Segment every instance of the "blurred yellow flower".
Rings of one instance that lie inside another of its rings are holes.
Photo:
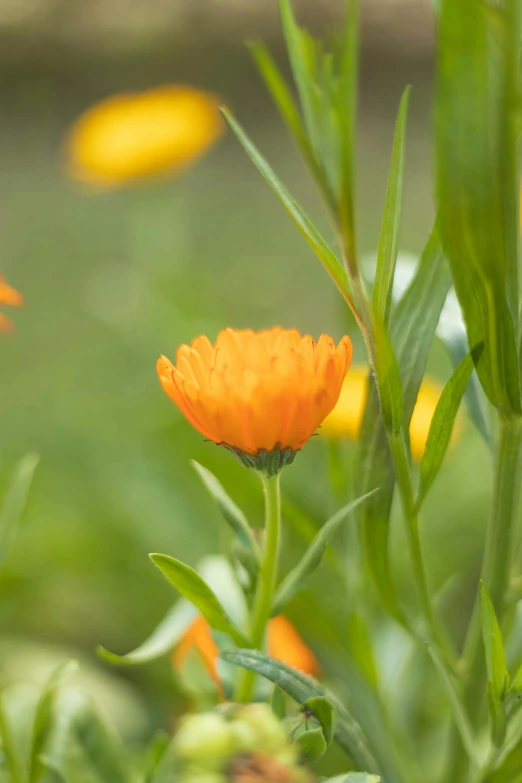
[[[356,366],[351,368],[344,381],[338,402],[331,414],[324,421],[320,431],[322,435],[332,438],[339,438],[348,437],[354,440],[358,438],[363,419],[369,389],[368,368],[364,366]],[[423,379],[419,391],[409,428],[411,454],[416,461],[420,461],[423,455],[433,415],[443,388],[437,383],[429,379]],[[452,438],[453,442],[458,437],[459,429],[459,419],[457,419]]]
[[[185,86],[167,85],[139,93],[117,94],[99,102],[82,114],[70,128],[66,141],[67,156],[71,175],[80,180],[103,187],[117,187],[135,180],[165,173],[175,173],[191,164],[211,148],[223,134],[226,126],[218,110],[220,100],[214,95]]]
[[[197,337],[190,346],[183,345],[178,349],[175,366],[163,356],[158,360],[157,369],[164,390],[194,427],[209,440],[225,445],[243,457],[246,464],[257,467],[256,458],[260,455],[283,453],[287,463],[309,439],[336,404],[352,355],[352,346],[348,337],[344,337],[337,346],[331,337],[324,335],[316,342],[308,335],[302,336],[298,330],[275,328],[259,331],[226,329],[220,332],[213,346],[205,336]]]
[[[319,670],[318,662],[297,631],[287,618],[280,615],[270,620],[267,631],[267,642],[268,652],[270,656],[309,675],[316,675]],[[210,675],[220,688],[220,683],[215,661],[219,655],[219,650],[212,636],[210,626],[204,617],[198,616],[188,627],[173,654],[172,661],[174,667],[178,672],[182,671],[184,663],[191,651],[196,651],[201,657]]]
[[[23,305],[23,297],[17,290],[11,287],[3,276],[0,276],[0,305],[16,307]],[[0,332],[5,333],[13,331],[14,328],[11,320],[4,314],[0,312]]]

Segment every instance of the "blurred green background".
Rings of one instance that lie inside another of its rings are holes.
[[[0,38],[4,40],[0,105],[1,272],[24,294],[26,306],[13,314],[17,333],[0,341],[0,480],[5,483],[17,459],[30,449],[41,456],[23,525],[0,577],[0,678],[9,682],[18,678],[39,679],[54,662],[71,655],[81,657],[83,672],[105,712],[130,739],[142,739],[156,726],[169,726],[181,703],[167,661],[140,668],[113,669],[95,657],[97,643],[121,654],[133,648],[154,628],[176,596],[146,557],[150,551],[165,552],[193,564],[204,554],[227,550],[227,531],[188,463],[193,457],[214,471],[256,525],[262,521],[261,493],[254,476],[240,467],[229,453],[201,440],[162,392],[155,373],[155,359],[202,332],[213,338],[222,327],[295,326],[316,336],[325,331],[338,338],[347,331],[356,342],[356,359],[365,359],[356,330],[331,282],[231,135],[181,178],[98,194],[87,193],[66,176],[61,142],[70,122],[94,101],[116,92],[178,81],[218,92],[231,106],[285,182],[331,237],[312,183],[284,131],[249,58],[244,39],[264,37],[284,64],[275,1],[197,4],[198,14],[185,14],[188,3],[147,3],[147,27],[118,25],[119,12],[128,23],[125,3],[106,2],[116,22],[84,20],[77,4],[27,3],[26,17],[15,3],[0,21]],[[377,245],[396,108],[404,85],[412,84],[401,250],[420,252],[433,222],[431,116],[433,72],[429,5],[408,17],[408,3],[384,4],[373,1],[364,16],[358,152],[358,240],[361,253],[372,253]],[[431,583],[437,591],[458,571],[447,609],[457,635],[470,603],[480,558],[490,485],[488,452],[468,422],[426,505],[422,525]],[[315,437],[283,477],[283,492],[319,524],[332,510],[325,442]],[[328,642],[318,638],[304,599],[296,600],[289,614],[328,670]],[[294,3],[316,32],[336,20],[342,2],[309,5]],[[309,590],[340,614],[350,611],[349,599],[332,590],[325,566]],[[405,595],[411,592],[398,508],[394,531],[396,573]],[[434,345],[429,372],[443,383],[451,369],[441,344]],[[285,564],[297,557],[303,544],[287,526]],[[384,15],[384,5],[402,9],[402,16]]]

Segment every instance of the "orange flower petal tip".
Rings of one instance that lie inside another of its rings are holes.
[[[215,145],[227,128],[219,110],[220,101],[215,95],[183,85],[165,85],[144,92],[117,94],[100,101],[82,114],[71,126],[66,139],[66,150],[69,172],[73,178],[103,188],[117,187],[145,178],[166,174],[175,174],[193,163]]]
[[[0,332],[5,334],[10,333],[14,331],[14,326],[12,321],[6,316],[2,313],[0,313]]]
[[[269,655],[287,665],[297,669],[305,674],[316,676],[319,672],[319,665],[313,653],[303,640],[297,630],[286,617],[280,615],[269,620],[267,635],[267,645]],[[198,616],[187,628],[172,655],[172,665],[176,671],[182,672],[184,663],[191,651],[196,651],[200,656],[213,680],[221,687],[216,665],[216,661],[219,654],[218,648],[212,637],[209,624],[202,616]]]
[[[24,300],[22,296],[18,291],[8,284],[4,276],[0,276],[0,305],[17,307],[22,305]]]
[[[190,346],[183,345],[177,350],[176,365],[163,356],[158,360],[157,369],[162,387],[193,427],[206,438],[233,451],[244,464],[272,475],[294,459],[295,455],[310,438],[335,406],[352,357],[352,343],[346,336],[336,345],[331,337],[322,335],[317,342],[296,330],[275,327],[260,331],[226,329],[220,332],[213,346],[205,336],[197,337]]]

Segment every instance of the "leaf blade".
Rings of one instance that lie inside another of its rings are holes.
[[[280,614],[284,606],[302,587],[307,578],[311,576],[320,564],[330,541],[342,522],[346,519],[349,514],[369,497],[379,490],[375,489],[343,507],[322,526],[305,553],[299,564],[290,571],[277,588],[273,601],[272,616]]]
[[[154,553],[150,555],[152,561],[174,587],[188,600],[195,605],[198,610],[208,621],[211,627],[228,634],[238,645],[249,646],[250,642],[236,627],[223,607],[216,595],[203,579],[195,570],[178,560],[163,554]]]

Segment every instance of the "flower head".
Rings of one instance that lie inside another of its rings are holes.
[[[338,402],[332,412],[325,420],[321,428],[321,434],[331,438],[341,438],[346,437],[356,440],[359,435],[363,420],[369,389],[368,368],[364,366],[358,366],[352,368],[344,381]],[[411,454],[416,461],[420,461],[423,455],[431,423],[442,389],[438,383],[429,379],[423,379],[418,394],[411,420],[409,429]],[[453,441],[458,435],[458,419],[453,434]]]
[[[0,275],[0,305],[15,307],[21,306],[23,303],[23,298],[20,293],[9,285],[4,277]],[[9,332],[13,330],[13,325],[10,319],[2,313],[0,313],[0,332]]]
[[[304,642],[296,629],[285,616],[280,615],[271,619],[268,626],[267,637],[268,652],[270,656],[309,675],[317,675],[319,668],[318,663],[313,653]],[[204,617],[198,616],[186,630],[174,652],[172,660],[175,669],[181,672],[187,658],[192,651],[196,651],[200,656],[214,682],[220,688],[220,683],[215,661],[219,655],[219,650],[212,636],[210,626]]]
[[[331,338],[323,334],[316,343],[309,335],[302,336],[298,330],[275,328],[259,331],[226,329],[220,332],[214,345],[204,336],[196,338],[190,346],[183,345],[177,350],[176,365],[163,356],[158,360],[157,369],[164,390],[194,427],[208,439],[231,449],[249,466],[265,469],[270,476],[285,463],[292,460],[296,453],[309,439],[334,406],[338,398],[344,377],[351,361],[352,349],[349,337],[344,337],[337,347]]]
[[[174,173],[195,161],[214,145],[224,132],[225,124],[218,110],[219,102],[216,96],[185,86],[167,85],[139,93],[125,93],[112,96],[91,107],[75,121],[67,137],[67,154],[72,176],[83,181],[104,187],[119,186],[135,180],[167,172]]]

